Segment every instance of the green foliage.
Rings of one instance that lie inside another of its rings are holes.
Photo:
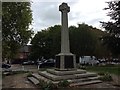
[[[39,87],[43,90],[50,90],[57,89],[57,85],[53,84],[52,82],[48,82],[48,83],[42,80],[40,80],[39,83]]]
[[[95,38],[91,30],[92,29],[94,28],[92,28],[86,24],[82,23],[84,24],[78,24],[78,28],[73,26],[69,27],[70,33],[70,42],[71,52],[72,52],[77,55],[80,56],[89,55],[93,55],[94,54],[95,46],[96,43]]]
[[[102,31],[98,29],[94,29],[96,30],[92,30],[92,31],[94,34],[96,38],[94,39],[96,39],[96,43],[95,48],[94,55],[99,58],[106,57],[110,56],[109,55],[109,51],[110,52],[105,45],[103,45],[101,41],[101,37],[106,35],[107,33]]]
[[[29,27],[29,26],[32,22],[32,12],[30,6],[30,2],[2,2],[2,46],[3,58],[7,58],[10,59],[14,58],[15,55],[18,49],[21,45],[26,44],[27,44],[30,38],[31,38],[31,34],[33,33]]]
[[[84,24],[78,24],[78,27],[72,26],[69,27],[70,41],[70,49],[72,53],[76,54],[77,57],[85,55],[88,55],[93,56],[91,55],[101,56],[106,55],[107,49],[105,52],[105,47],[103,48],[99,39],[100,36],[104,34],[104,32],[92,27],[93,26],[87,26],[89,25],[82,23]],[[32,46],[30,57],[31,59],[36,60],[39,58],[40,59],[43,55],[46,59],[49,58],[55,58],[55,55],[59,53],[60,53],[61,47],[61,27],[60,25],[56,25],[52,27],[50,27],[37,33],[34,37],[31,42]],[[98,51],[98,45],[100,49]],[[95,53],[98,52],[100,53]]]
[[[77,67],[79,69],[84,69],[85,71],[86,67],[85,65],[83,66],[79,64]]]
[[[50,90],[57,89],[57,85],[56,85],[51,82],[47,83],[47,84],[45,88],[45,90]]]
[[[103,37],[106,33],[98,29],[94,28],[93,27],[83,23],[82,24],[78,24],[78,28],[74,26],[69,27],[70,33],[70,41],[71,53],[72,51],[75,55],[76,53],[76,56],[86,56],[84,55],[88,56],[86,55],[90,56],[94,56],[93,55],[97,57],[101,57],[108,56],[108,51],[105,46],[102,45],[100,39],[102,35]]]
[[[107,22],[101,22],[103,27],[107,31],[108,35],[102,37],[103,44],[107,46],[107,47],[111,52],[113,55],[113,56],[117,56],[120,55],[120,1],[115,0],[115,1],[106,2],[108,3],[108,7],[106,8],[105,9],[105,10],[109,10],[108,14],[106,15],[109,16],[110,16],[111,20]]]
[[[41,32],[38,32],[32,40],[31,43],[32,44],[30,58],[34,60],[35,60],[42,57],[43,56],[46,58],[54,58],[55,55],[60,52],[60,31],[61,27],[60,25],[56,25],[53,27],[49,27],[48,29],[40,31]]]
[[[28,77],[32,77],[32,72],[29,72],[27,76]]]
[[[70,83],[66,80],[61,80],[63,81],[59,81],[58,86],[59,87],[68,87]]]
[[[99,78],[100,80],[105,81],[112,81],[112,78],[110,74],[106,73],[105,75]]]
[[[42,80],[39,80],[39,84],[38,84],[41,89],[45,89],[44,88],[46,84],[46,82]]]

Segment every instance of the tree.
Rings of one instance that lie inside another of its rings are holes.
[[[55,58],[55,55],[59,53],[60,51],[60,37],[61,33],[60,35],[61,26],[59,25],[54,25],[56,26],[52,26],[44,30],[39,31],[34,37],[31,42],[32,45],[31,50],[30,58],[34,60],[37,60],[39,57],[39,60],[42,56],[43,57],[47,59],[48,58]]]
[[[106,45],[113,55],[113,56],[117,56],[120,55],[120,1],[116,1],[118,0],[114,1],[107,2],[108,4],[108,8],[105,8],[105,10],[110,10],[107,15],[109,16],[111,20],[107,22],[101,22],[104,29],[105,27],[105,31],[106,30],[108,34],[102,38],[104,46],[105,45]]]
[[[95,48],[97,40],[97,38],[96,40],[97,36],[96,37],[94,33],[93,30],[95,31],[95,29],[93,27],[83,23],[82,24],[78,24],[78,27],[73,26],[69,27],[70,33],[70,48],[71,52],[75,54],[77,58],[77,63],[78,61],[80,56],[91,56],[95,55],[94,53],[96,46]]]
[[[37,33],[32,40],[31,43],[32,44],[31,49],[30,57],[29,58],[33,60],[37,60],[37,59],[42,57],[45,53],[43,52],[45,52],[44,47],[45,49],[45,40],[46,34],[45,36],[46,32],[45,31],[41,31]]]
[[[30,2],[2,2],[2,47],[3,59],[6,58],[11,59],[15,57],[13,56],[15,56],[18,49],[19,48],[24,44],[27,44],[29,40],[30,39],[33,32],[32,31],[29,27],[29,26],[32,22],[32,12],[30,6]]]
[[[95,56],[100,56],[100,54],[99,53],[103,53],[104,56],[104,54],[105,48],[103,48],[99,39],[100,36],[104,34],[104,32],[95,28],[91,27],[93,26],[87,26],[89,25],[82,23],[84,24],[78,24],[78,27],[74,26],[70,26],[69,28],[70,42],[70,48],[71,52],[75,54],[77,57],[82,56],[88,55],[90,56],[97,55]],[[32,46],[32,50],[30,56],[31,59],[36,60],[39,58],[40,59],[43,55],[46,59],[49,58],[55,58],[55,55],[59,53],[60,53],[61,43],[61,33],[60,35],[61,31],[61,27],[60,25],[57,25],[49,27],[47,29],[39,31],[34,37],[31,42]],[[98,48],[97,45],[99,46],[101,50],[95,49]],[[94,54],[96,53],[94,52],[98,52],[98,53]]]
[[[101,37],[107,35],[107,33],[98,29],[94,29],[93,28],[92,33],[94,33],[94,34],[96,41],[95,39],[96,43],[95,48],[94,55],[99,58],[105,58],[106,56],[106,59],[109,55],[109,51],[110,52],[105,45],[102,44],[102,42]]]

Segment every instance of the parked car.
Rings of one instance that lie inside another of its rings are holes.
[[[38,63],[39,67],[42,67],[40,68],[45,67],[54,67],[55,65],[55,64],[54,60],[44,60],[46,61],[42,61]]]
[[[2,63],[2,68],[6,68],[7,69],[11,67],[11,65],[10,64]]]

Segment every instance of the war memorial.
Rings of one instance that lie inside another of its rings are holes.
[[[53,69],[48,69],[45,71],[39,71],[39,73],[34,73],[33,72],[32,77],[27,78],[35,84],[37,84],[40,82],[36,80],[42,80],[46,82],[51,82],[55,84],[57,84],[61,81],[63,80],[67,80],[70,84],[70,86],[76,86],[90,84],[102,82],[97,78],[99,78],[96,73],[87,72],[86,70],[78,69],[76,67],[76,58],[74,54],[70,53],[69,37],[68,22],[68,12],[70,12],[70,7],[66,4],[68,3],[63,3],[59,6],[59,10],[61,13],[61,22],[62,26],[61,33],[61,52],[54,57],[56,57],[56,61],[55,68]]]

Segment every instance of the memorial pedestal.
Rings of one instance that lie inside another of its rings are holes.
[[[76,69],[76,59],[74,54],[70,53],[65,53],[67,54],[63,53],[59,53],[61,54],[56,55],[56,64],[55,65],[56,69],[61,70],[72,70]]]

